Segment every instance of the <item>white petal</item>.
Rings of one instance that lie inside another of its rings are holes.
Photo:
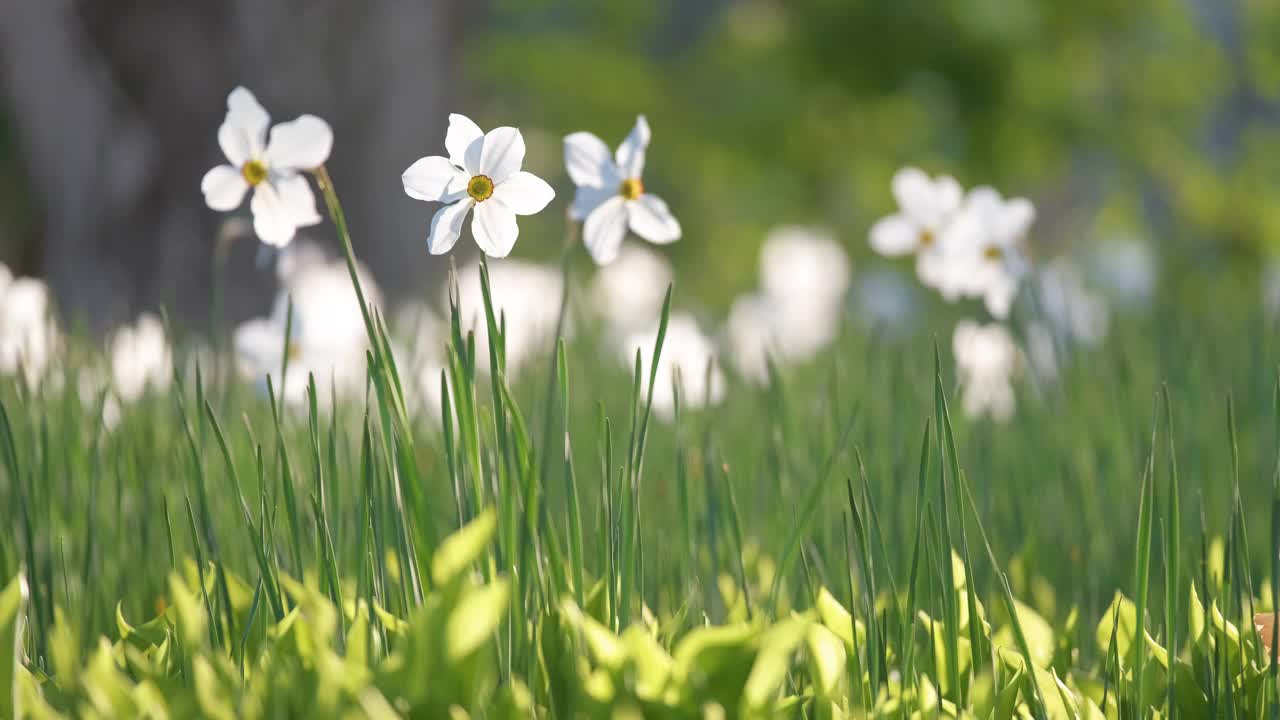
[[[1005,203],[1000,214],[998,234],[1009,242],[1020,240],[1026,235],[1035,219],[1035,209],[1031,202],[1024,198],[1012,198]]]
[[[251,209],[253,213],[255,231],[262,242],[275,247],[283,247],[292,240],[296,232],[297,224],[288,206],[271,183],[264,182],[256,185],[251,203]]]
[[[618,188],[581,186],[576,189],[574,200],[570,208],[570,216],[573,220],[580,221],[589,216],[592,211],[611,198],[618,197]]]
[[[228,112],[218,134],[219,143],[229,162],[237,167],[262,152],[270,119],[269,115],[250,91],[242,87],[237,87],[229,94],[227,102]]]
[[[479,174],[481,144],[476,144],[485,136],[480,128],[471,120],[463,115],[454,113],[449,116],[450,122],[445,142],[450,162],[459,167],[463,168],[471,175]]]
[[[327,122],[313,115],[303,115],[292,121],[279,124],[272,128],[265,153],[268,166],[272,169],[310,170],[325,164],[330,154],[333,142],[333,133]]]
[[[937,176],[934,182],[934,189],[938,207],[942,215],[942,220],[959,210],[964,198],[964,191],[960,184],[952,177],[947,175]]]
[[[612,190],[619,186],[622,179],[606,144],[597,136],[588,132],[578,132],[564,137],[564,151],[566,168],[573,182],[579,186],[607,187]]]
[[[627,227],[629,214],[626,201],[618,195],[600,205],[586,217],[583,230],[585,244],[594,261],[599,265],[604,265],[613,261],[618,255]]]
[[[677,241],[681,236],[681,228],[679,223],[670,212],[665,202],[655,195],[643,194],[640,198],[628,203],[629,222],[631,230],[643,239],[656,244],[667,244]]]
[[[554,190],[542,179],[528,172],[520,171],[510,175],[507,179],[496,186],[491,200],[498,200],[517,215],[531,215],[543,210],[555,196]]]
[[[208,208],[219,211],[232,211],[240,205],[249,186],[238,169],[229,165],[220,165],[207,172],[201,181],[201,188]]]
[[[486,134],[484,138],[480,156],[479,173],[487,176],[496,184],[502,183],[521,168],[525,153],[525,143],[519,130],[511,127],[498,127]]]
[[[1006,274],[994,280],[988,285],[984,294],[984,303],[989,313],[996,319],[1003,320],[1007,318],[1018,290],[1018,280],[1011,275]]]
[[[936,226],[942,214],[942,203],[938,193],[928,175],[915,167],[906,167],[896,173],[892,181],[892,191],[902,211],[911,218],[921,224],[928,226]]]
[[[873,226],[870,232],[870,243],[873,249],[879,254],[892,257],[911,253],[919,249],[921,242],[921,228],[904,214],[895,214],[882,219]]]
[[[500,258],[508,256],[518,237],[518,227],[515,214],[508,208],[500,203],[487,201],[477,203],[471,226],[473,235],[478,246],[490,257]]]
[[[638,178],[642,176],[645,164],[646,150],[650,141],[650,129],[645,117],[641,114],[637,119],[635,126],[618,148],[616,154],[616,164],[623,178]]]
[[[440,208],[435,214],[432,220],[430,234],[427,241],[429,253],[435,255],[443,254],[449,251],[457,242],[467,213],[475,203],[470,197]]]
[[[402,175],[402,181],[406,194],[412,198],[425,201],[448,202],[447,198],[451,195],[465,190],[468,177],[448,159],[441,156],[429,156],[417,160]]]
[[[283,205],[296,226],[301,227],[317,224],[323,220],[317,211],[315,196],[305,176],[301,175],[294,175],[289,177],[272,181]]]

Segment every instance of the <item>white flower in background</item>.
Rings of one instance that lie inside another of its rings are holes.
[[[962,209],[940,243],[944,269],[937,281],[943,293],[956,292],[965,297],[982,298],[988,312],[997,319],[1007,318],[1020,283],[1029,266],[1021,246],[1035,217],[1035,207],[1025,198],[1004,199],[997,191],[989,187],[979,187],[969,192]]]
[[[345,262],[337,261],[302,264],[286,276],[270,316],[251,320],[236,328],[233,340],[241,373],[247,380],[263,384],[266,375],[271,375],[277,392],[290,404],[299,405],[305,402],[308,373],[315,374],[318,393],[327,401],[331,385],[341,393],[360,393],[364,386],[368,341],[363,319]],[[367,302],[375,306],[380,304],[380,291],[365,269],[358,269]],[[282,388],[279,375],[286,351],[289,358],[289,371]],[[290,300],[293,304],[291,332],[287,345],[285,339]]]
[[[1105,301],[1086,287],[1082,276],[1077,267],[1065,259],[1056,259],[1040,270],[1037,276],[1038,282],[1035,288],[1038,308],[1057,335],[1073,342],[1092,346],[1101,343],[1107,335],[1109,324],[1109,310]]]
[[[765,293],[753,293],[740,296],[733,302],[725,325],[726,339],[736,369],[747,378],[763,383],[768,379],[766,357],[783,364],[803,362],[811,358],[834,341],[840,332],[843,303],[837,302],[807,306],[796,303],[780,302]]]
[[[266,244],[278,247],[286,246],[294,237],[298,228],[318,224],[321,220],[310,185],[302,172],[315,169],[327,162],[333,143],[332,130],[325,121],[313,115],[303,115],[292,121],[270,127],[270,117],[251,92],[238,86],[228,96],[228,113],[218,133],[218,142],[229,163],[212,168],[203,178],[201,185],[208,208],[219,211],[230,211],[239,207],[246,192],[253,188],[253,196],[250,203],[256,234]]]
[[[849,258],[843,247],[827,231],[799,226],[782,226],[771,231],[763,244],[759,258],[759,270],[762,288],[766,295],[779,302],[814,305],[842,302],[849,288],[851,275]]]
[[[413,301],[400,306],[395,315],[396,338],[393,342],[393,351],[405,384],[407,408],[416,417],[425,417],[438,424],[441,417],[441,372],[445,369],[446,345],[449,340],[450,327],[437,315],[435,309],[420,301]]]
[[[957,366],[957,374],[962,390],[962,402],[966,415],[977,418],[986,415],[999,422],[1007,421],[1013,416],[1016,401],[1012,381],[1022,366],[1021,352],[1005,327],[1000,324],[981,325],[965,319],[956,325],[953,337],[953,352]]]
[[[667,289],[673,279],[672,266],[664,256],[643,246],[629,244],[624,246],[615,262],[597,269],[591,291],[592,305],[603,319],[610,331],[627,333],[646,328],[660,316]]]
[[[656,244],[669,244],[681,238],[681,227],[661,198],[645,191],[642,179],[651,132],[643,114],[613,155],[600,138],[589,132],[576,132],[564,138],[566,170],[578,188],[569,214],[575,220],[584,220],[583,237],[588,251],[597,264],[605,265],[616,259],[628,228],[639,237]]]
[[[678,378],[682,407],[695,408],[721,403],[727,390],[723,373],[715,362],[715,345],[700,329],[695,319],[685,313],[673,313],[669,319],[655,378],[653,398],[653,411],[660,418],[667,421],[674,420],[675,406],[673,389]],[[643,364],[641,378],[641,404],[647,400],[649,376],[658,329],[656,322],[652,327],[643,332],[633,334],[621,346],[623,364],[629,371],[633,369],[636,349],[640,350]],[[713,363],[708,377],[708,363]]]
[[[767,297],[759,293],[752,293],[737,297],[732,304],[726,321],[724,338],[732,363],[739,374],[754,382],[765,384],[769,381],[768,364],[771,359],[776,363],[785,360],[784,344],[778,336],[781,324],[777,313]]]
[[[110,358],[115,391],[124,402],[132,402],[141,397],[148,387],[159,391],[168,388],[172,380],[173,370],[172,353],[163,324],[154,314],[144,313],[138,317],[135,324],[117,329],[110,342]]]
[[[786,226],[771,231],[762,248],[759,263],[762,291],[738,297],[732,305],[726,324],[726,338],[735,366],[744,376],[759,382],[767,381],[767,357],[779,362],[801,362],[810,358],[833,341],[839,333],[850,277],[849,260],[843,248],[828,233],[803,227]]]
[[[101,403],[101,419],[104,429],[110,431],[118,427],[123,417],[123,410],[117,393],[111,391],[109,379],[104,370],[97,366],[90,366],[81,369],[76,376],[77,392],[82,410],[96,409]]]
[[[471,230],[477,244],[488,256],[502,258],[509,254],[518,237],[517,215],[531,215],[541,211],[556,195],[547,183],[533,174],[521,170],[525,154],[525,142],[519,130],[511,127],[498,127],[486,134],[471,120],[461,114],[451,114],[445,142],[449,157],[433,156],[420,158],[402,174],[405,193],[416,200],[446,203],[433,217],[428,242],[428,251],[435,255],[446,253],[456,244],[468,212],[475,209]]]
[[[28,386],[34,386],[43,375],[52,356],[57,334],[49,313],[49,294],[47,286],[42,282],[33,278],[13,278],[5,266],[0,265],[0,374],[11,374],[21,369]]]
[[[1096,279],[1100,286],[1116,303],[1125,308],[1139,310],[1150,305],[1156,289],[1159,274],[1158,259],[1150,244],[1138,239],[1119,239],[1099,242],[1092,247],[1089,267],[1092,277]]]
[[[507,374],[514,375],[533,357],[546,355],[551,352],[558,318],[563,279],[559,271],[546,266],[514,260],[489,265],[490,287],[496,323],[501,324],[504,314],[506,322],[505,348]],[[478,370],[489,372],[489,337],[478,265],[474,263],[458,271],[458,286],[463,334],[474,329],[476,336]],[[443,307],[448,307],[447,287],[442,294]]]
[[[892,180],[892,191],[900,211],[878,221],[870,230],[870,242],[873,249],[881,255],[892,257],[915,254],[917,273],[921,281],[929,287],[939,287],[945,268],[945,259],[939,254],[940,241],[961,207],[964,196],[963,189],[953,177],[942,175],[932,179],[919,168],[905,167],[898,171]],[[946,294],[951,294],[947,288],[938,288]]]

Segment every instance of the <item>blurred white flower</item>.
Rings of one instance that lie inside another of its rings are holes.
[[[0,373],[11,374],[21,370],[25,381],[29,386],[34,386],[44,374],[56,344],[57,332],[49,313],[49,291],[44,283],[33,278],[13,278],[5,266],[0,265]]]
[[[799,226],[782,226],[771,231],[763,244],[759,259],[759,270],[762,289],[772,299],[790,304],[819,305],[842,302],[849,288],[851,272],[848,256],[843,247],[827,231]]]
[[[667,289],[673,278],[672,267],[665,257],[641,245],[626,244],[622,249],[616,261],[599,269],[595,275],[591,291],[592,304],[596,312],[602,317],[610,331],[628,333],[647,327],[659,317]]]
[[[920,169],[913,167],[904,167],[896,173],[892,181],[892,192],[898,204],[899,212],[879,220],[870,230],[870,242],[873,249],[882,255],[892,257],[916,253],[918,276],[925,285],[935,288],[939,281],[939,273],[945,269],[939,251],[941,239],[959,211],[964,197],[963,189],[954,178],[944,175],[932,179]]]
[[[110,340],[110,358],[115,391],[125,403],[136,401],[149,387],[161,391],[168,388],[172,381],[173,369],[172,351],[162,322],[154,314],[144,313],[137,318],[135,325],[128,325],[118,329]]]
[[[489,264],[490,287],[496,321],[500,326],[505,314],[506,334],[504,340],[507,374],[515,376],[531,358],[551,352],[558,317],[563,278],[558,270],[546,266],[515,260]],[[475,330],[478,369],[487,373],[489,369],[489,338],[478,265],[474,263],[458,271],[458,283],[462,331]],[[446,290],[441,297],[446,308],[448,300]]]
[[[664,421],[674,420],[675,404],[673,389],[678,378],[682,407],[695,408],[717,404],[723,400],[726,390],[724,375],[718,364],[714,364],[715,350],[713,343],[701,330],[693,317],[683,313],[673,313],[669,319],[655,378],[653,397],[653,412]],[[621,359],[628,370],[633,369],[636,349],[640,350],[643,364],[641,378],[641,404],[647,399],[650,368],[659,325],[656,323],[646,331],[631,335],[622,345]],[[708,377],[708,363],[712,363]]]
[[[839,332],[850,279],[849,261],[844,249],[826,233],[802,227],[786,226],[771,231],[762,248],[759,265],[762,291],[737,298],[731,307],[726,326],[726,338],[734,365],[745,377],[760,382],[767,382],[767,357],[779,362],[801,362],[810,358],[833,341]]]
[[[989,187],[978,187],[968,193],[961,211],[941,240],[942,270],[934,279],[944,295],[958,294],[964,297],[982,298],[988,312],[997,319],[1005,319],[1008,315],[1022,279],[1030,267],[1020,247],[1035,217],[1035,207],[1025,198],[1004,199],[997,191]]]
[[[564,138],[565,161],[568,172],[578,189],[569,213],[574,220],[584,220],[583,234],[585,246],[597,264],[607,264],[616,259],[628,228],[639,237],[656,244],[669,244],[681,238],[681,227],[661,198],[645,191],[642,179],[650,133],[646,118],[641,114],[632,130],[613,155],[600,138],[589,132],[576,132]]]
[[[1137,310],[1150,306],[1158,282],[1159,268],[1158,259],[1150,244],[1138,239],[1120,239],[1098,242],[1093,246],[1089,265],[1092,277],[1096,278],[1101,288],[1122,307]]]
[[[100,420],[105,430],[110,431],[118,427],[123,417],[123,409],[117,393],[110,388],[111,381],[106,372],[101,366],[91,365],[80,369],[76,376],[76,389],[82,409],[87,416],[89,410],[96,410],[101,403],[101,413]]]
[[[957,324],[953,336],[953,352],[957,365],[957,376],[962,389],[962,402],[966,415],[973,417],[988,415],[996,421],[1003,422],[1012,418],[1015,408],[1015,397],[1012,381],[1022,364],[1021,352],[1005,327],[999,324],[980,325],[968,319]]]
[[[305,400],[308,373],[315,375],[318,393],[327,401],[329,388],[334,385],[339,393],[358,393],[363,389],[366,371],[367,333],[345,262],[304,263],[285,277],[270,316],[248,321],[236,329],[233,339],[241,374],[247,379],[261,384],[271,374],[277,392],[290,404],[302,404]],[[362,266],[358,271],[367,302],[375,306],[380,304],[380,290]],[[282,388],[279,375],[286,351],[289,358],[289,371]],[[285,337],[290,300],[293,307],[291,332],[287,344]]]
[[[767,358],[782,364],[807,361],[839,336],[842,302],[805,304],[777,300],[764,293],[752,293],[740,296],[733,302],[726,323],[726,342],[736,369],[746,378],[762,383],[768,381]]]
[[[542,210],[555,196],[553,189],[539,177],[521,170],[525,154],[525,142],[519,130],[511,127],[498,127],[486,134],[471,120],[461,114],[451,114],[445,142],[449,157],[433,156],[420,158],[402,174],[403,190],[413,199],[445,203],[434,215],[427,244],[430,254],[445,254],[456,244],[468,212],[475,209],[471,230],[477,244],[488,256],[500,258],[508,256],[518,237],[517,215],[532,215]]]
[[[286,245],[293,239],[298,228],[317,224],[321,221],[311,187],[302,172],[317,168],[327,162],[333,143],[332,130],[325,121],[313,115],[303,115],[292,121],[270,127],[270,116],[249,90],[238,86],[228,96],[228,113],[218,133],[218,142],[229,163],[212,168],[203,178],[201,185],[207,206],[216,211],[229,211],[239,207],[246,192],[253,189],[251,204],[256,234],[266,244],[278,247]]]
[[[448,341],[449,328],[432,307],[419,300],[401,305],[395,316],[396,339],[393,343],[393,351],[405,385],[407,409],[416,417],[425,417],[437,424],[441,417],[441,373],[445,367],[445,348]]]
[[[1086,287],[1083,277],[1075,265],[1064,259],[1056,259],[1039,271],[1036,289],[1039,309],[1055,334],[1073,342],[1093,346],[1105,340],[1109,325],[1109,310],[1105,301]]]

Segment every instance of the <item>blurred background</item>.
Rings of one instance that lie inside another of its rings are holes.
[[[18,273],[46,277],[63,312],[98,332],[163,303],[182,323],[203,328],[214,292],[214,255],[226,258],[221,283],[228,322],[265,312],[275,284],[250,229],[204,207],[199,187],[203,172],[222,160],[215,138],[229,88],[244,83],[280,121],[308,111],[330,120],[337,138],[330,166],[351,220],[358,253],[393,298],[432,293],[448,263],[428,257],[424,244],[433,207],[404,196],[399,173],[419,156],[441,153],[448,112],[464,112],[483,126],[520,125],[530,146],[526,168],[550,180],[566,202],[573,190],[563,170],[559,139],[570,131],[590,130],[614,145],[643,111],[654,131],[645,184],[666,199],[685,227],[685,239],[668,249],[678,277],[698,277],[680,289],[680,299],[718,313],[755,281],[758,248],[772,226],[790,223],[825,225],[850,250],[856,276],[875,263],[867,247],[867,228],[894,207],[888,180],[903,163],[1032,198],[1040,211],[1032,239],[1038,256],[1090,255],[1112,247],[1157,261],[1161,295],[1204,307],[1215,283],[1256,277],[1280,235],[1280,4],[1269,0],[952,0],[644,0],[490,0],[478,4],[389,0],[226,0],[174,3],[161,0],[6,0],[0,4],[0,260]],[[557,206],[524,222],[515,254],[543,260],[557,257],[566,230]],[[321,243],[334,242],[328,223],[301,233]]]

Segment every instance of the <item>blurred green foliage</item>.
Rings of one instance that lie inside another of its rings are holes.
[[[698,269],[697,299],[718,308],[752,283],[756,248],[770,226],[786,222],[829,224],[861,255],[870,223],[893,208],[888,180],[903,163],[954,174],[967,186],[986,184],[1034,199],[1041,210],[1033,238],[1045,256],[1112,235],[1146,235],[1159,244],[1175,272],[1204,272],[1205,263],[1255,257],[1275,247],[1280,233],[1280,132],[1280,5],[1262,0],[1229,3],[1165,0],[1046,2],[1035,0],[796,0],[597,2],[590,0],[501,0],[493,5],[492,22],[468,47],[469,86],[500,101],[481,115],[487,120],[547,130],[541,152],[531,142],[531,158],[547,174],[560,167],[558,138],[584,128],[615,144],[625,135],[636,113],[647,113],[654,131],[646,185],[666,198],[685,226],[685,240],[671,250],[678,263]],[[555,219],[541,218],[528,232],[558,233]],[[572,187],[560,170],[562,193]],[[536,254],[539,240],[521,249]]]

